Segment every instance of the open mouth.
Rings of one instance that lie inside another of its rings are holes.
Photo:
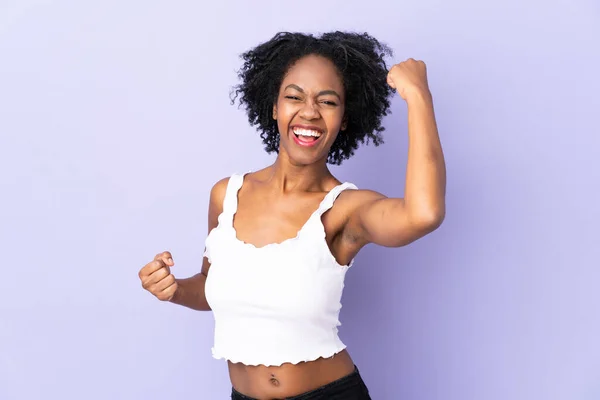
[[[320,131],[312,129],[309,129],[294,127],[292,131],[296,143],[303,146],[312,146],[316,144],[322,135]]]

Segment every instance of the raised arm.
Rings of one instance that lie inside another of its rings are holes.
[[[432,97],[427,82],[426,66],[423,62],[410,59],[392,67],[388,75],[388,82],[407,103],[408,115],[408,133],[409,139],[404,198],[388,198],[376,192],[362,191],[356,193],[358,205],[350,216],[348,223],[349,228],[354,231],[353,237],[359,237],[364,244],[373,243],[389,247],[399,247],[412,242],[431,232],[439,227],[445,216],[445,195],[446,179],[445,162],[436,124]]]

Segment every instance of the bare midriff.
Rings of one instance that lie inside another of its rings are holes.
[[[318,388],[348,375],[354,372],[355,367],[348,351],[344,350],[328,358],[322,358],[312,361],[295,364],[285,363],[280,366],[250,366],[239,363],[228,362],[230,378],[235,390],[247,396],[259,399],[279,399],[298,395]]]

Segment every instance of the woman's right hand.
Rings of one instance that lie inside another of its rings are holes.
[[[144,266],[138,273],[143,288],[162,301],[170,301],[175,294],[178,288],[178,284],[175,278],[171,273],[170,269],[174,264],[171,253],[166,251],[155,256],[154,260]]]

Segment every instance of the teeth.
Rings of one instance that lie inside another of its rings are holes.
[[[293,131],[296,135],[303,136],[308,136],[315,137],[317,138],[321,136],[321,133],[317,131],[302,129],[298,128],[294,128]]]

